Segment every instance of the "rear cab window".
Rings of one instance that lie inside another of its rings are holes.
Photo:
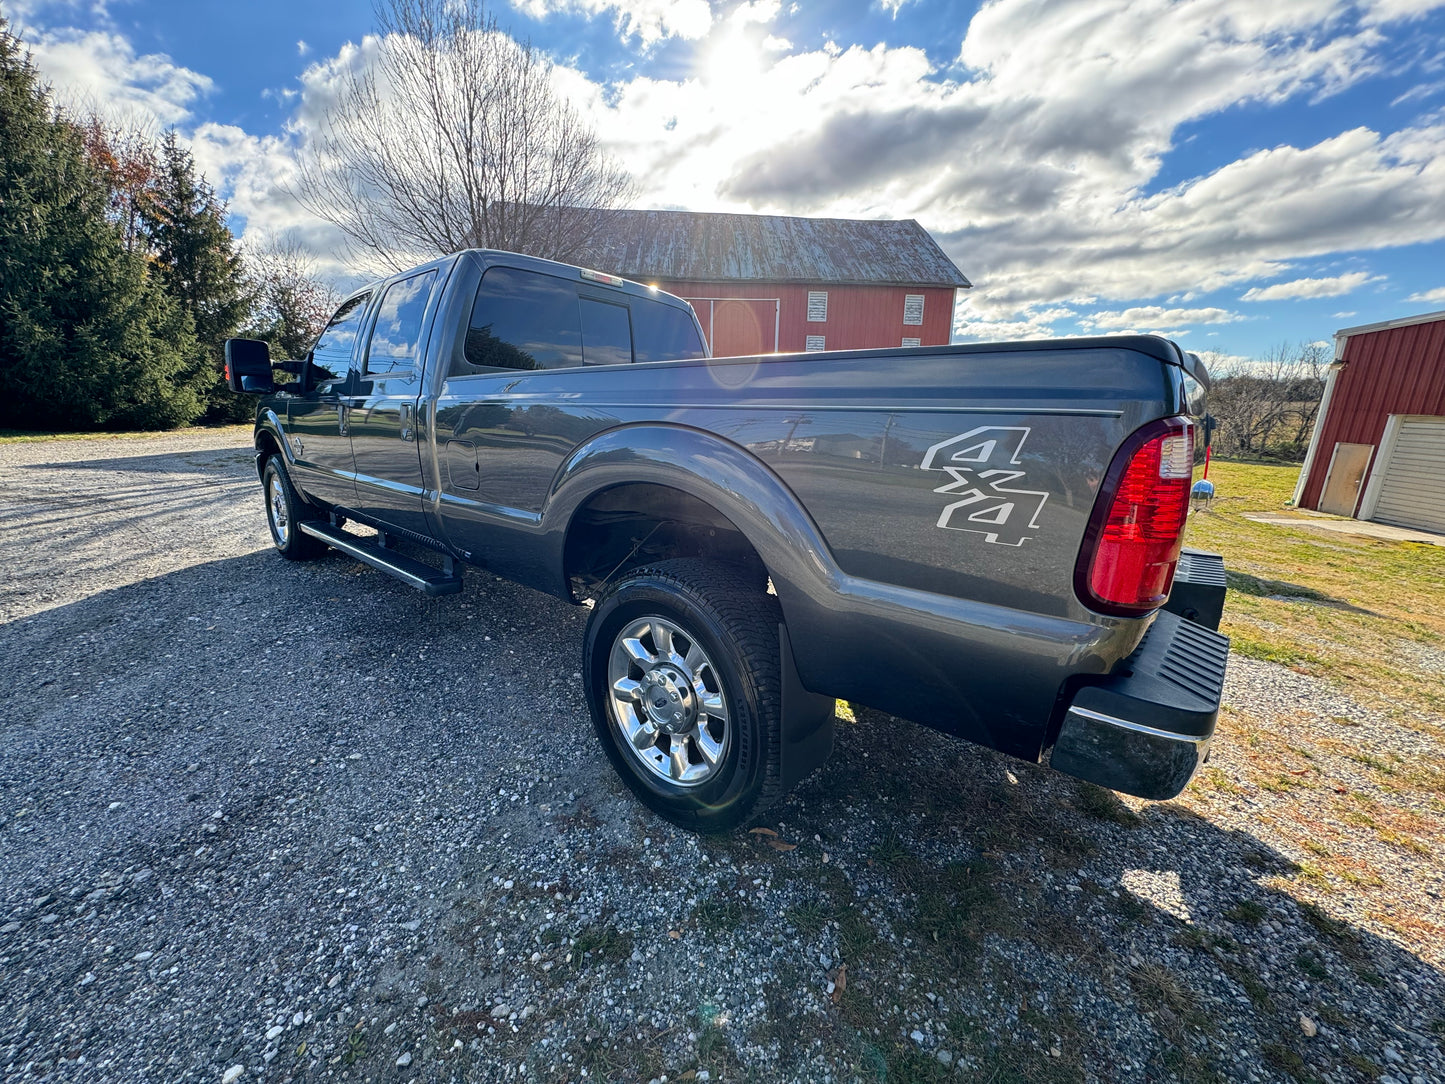
[[[629,311],[626,304],[618,304],[583,296],[580,300],[580,308],[584,363],[590,365],[626,364],[633,362],[632,331]]]

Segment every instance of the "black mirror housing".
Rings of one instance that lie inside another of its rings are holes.
[[[229,388],[234,392],[246,394],[272,394],[276,389],[269,353],[269,344],[261,340],[234,338],[225,341],[225,372]]]

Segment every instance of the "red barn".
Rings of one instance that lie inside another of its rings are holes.
[[[1445,369],[1445,315],[1445,311],[1340,330],[1335,336],[1335,359],[1329,371],[1314,432],[1295,493],[1297,506],[1422,530],[1445,532]]]
[[[950,340],[956,290],[972,285],[916,221],[878,221],[664,211],[608,211],[594,262],[598,269],[650,284],[689,300],[696,311],[715,356],[947,344]]]

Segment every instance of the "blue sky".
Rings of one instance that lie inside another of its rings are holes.
[[[1341,327],[1445,308],[1445,0],[993,0],[986,4],[894,0],[829,4],[747,0],[512,0],[491,6],[504,29],[541,47],[555,60],[557,85],[593,120],[605,145],[638,179],[640,206],[877,218],[918,218],[977,286],[959,305],[955,337],[973,339],[1145,330],[1173,334],[1186,348],[1247,359],[1283,342],[1324,340]],[[339,71],[375,55],[370,2],[203,4],[166,0],[0,0],[60,97],[158,128],[175,126],[226,199],[249,244],[286,230],[303,239],[338,278],[348,266],[334,231],[291,201],[283,183],[314,130]]]

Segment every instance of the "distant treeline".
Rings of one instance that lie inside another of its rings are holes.
[[[154,429],[246,419],[255,404],[227,391],[221,375],[223,341],[237,332],[267,339],[285,356],[300,354],[329,313],[333,295],[315,277],[295,246],[279,246],[246,259],[226,223],[226,210],[173,130],[160,136],[69,114],[54,104],[17,36],[0,19],[0,426],[23,429]]]

